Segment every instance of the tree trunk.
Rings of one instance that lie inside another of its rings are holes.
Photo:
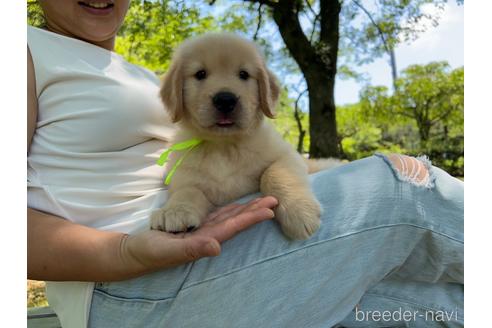
[[[377,30],[380,37],[383,45],[390,58],[389,60],[392,76],[393,90],[396,91],[396,81],[398,77],[394,47],[388,44],[384,32],[374,19],[370,11],[365,8],[362,4],[355,0],[352,1],[365,13],[372,23]]]
[[[396,81],[398,77],[396,61],[395,51],[393,47],[391,47],[389,55],[390,57],[390,63],[392,75],[393,89],[395,92],[397,88],[396,84]]]
[[[301,116],[299,113],[299,109],[298,105],[300,100],[304,93],[308,91],[307,89],[305,90],[299,94],[295,102],[294,115],[299,133],[297,148],[297,151],[301,154],[303,154],[304,150],[304,140],[306,131],[303,129]]]
[[[299,17],[299,2],[295,0],[284,0],[273,7],[273,17],[279,29],[281,35],[289,51],[299,66],[306,80],[309,92],[310,128],[310,156],[315,158],[326,157],[339,157],[339,150],[337,138],[334,92],[339,36],[339,14],[341,7],[338,0],[320,0],[320,13],[321,19],[320,38],[315,44],[311,44],[301,28]]]
[[[306,78],[309,90],[309,106],[310,114],[309,118],[310,126],[310,144],[309,151],[310,157],[316,158],[329,157],[336,157],[340,156],[337,132],[335,107],[334,98],[334,90],[335,76],[327,72],[321,72],[317,76]]]
[[[430,133],[431,125],[430,123],[426,121],[422,122],[418,122],[417,120],[417,124],[420,138],[420,143],[421,151],[427,152],[430,151],[429,146]]]

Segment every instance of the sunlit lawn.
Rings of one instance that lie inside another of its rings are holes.
[[[48,303],[46,299],[45,290],[45,282],[41,281],[27,280],[27,307],[37,307],[48,306]]]

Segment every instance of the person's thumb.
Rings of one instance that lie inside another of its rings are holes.
[[[177,249],[175,254],[179,256],[181,261],[186,262],[191,262],[199,259],[203,257],[219,256],[221,249],[220,245],[217,240],[209,237],[197,236],[191,236],[181,239],[176,239],[173,241],[180,241],[179,245],[175,245]]]

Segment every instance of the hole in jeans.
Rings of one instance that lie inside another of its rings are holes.
[[[392,154],[386,155],[380,154],[376,154],[387,162],[395,172],[396,176],[402,181],[408,182],[418,186],[429,188],[433,187],[434,183],[432,173],[432,167],[430,162],[426,156],[422,156],[417,158],[405,155],[397,154]]]

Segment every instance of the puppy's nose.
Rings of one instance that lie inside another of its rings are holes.
[[[216,94],[215,94],[213,98],[212,99],[214,105],[217,110],[223,113],[228,113],[232,111],[237,103],[238,99],[235,94],[228,92],[220,92]]]

